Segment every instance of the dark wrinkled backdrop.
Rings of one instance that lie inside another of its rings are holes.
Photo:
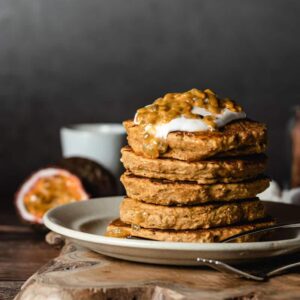
[[[194,87],[215,89],[220,94],[239,100],[245,107],[249,116],[267,123],[269,127],[270,147],[270,174],[282,183],[288,175],[288,168],[285,162],[285,130],[290,108],[300,101],[299,89],[300,67],[299,60],[300,46],[299,35],[300,21],[299,14],[300,2],[287,0],[231,1],[135,0],[7,0],[0,2],[0,120],[1,146],[0,150],[1,182],[0,196],[7,199],[11,197],[21,180],[35,169],[54,161],[60,158],[59,128],[65,124],[85,122],[120,122],[126,118],[132,117],[136,109],[168,91],[181,91]]]

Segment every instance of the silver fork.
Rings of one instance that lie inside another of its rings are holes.
[[[247,279],[258,281],[262,281],[266,280],[271,277],[281,274],[286,271],[296,267],[300,267],[300,262],[297,262],[278,267],[268,272],[260,272],[259,275],[255,275],[232,266],[225,263],[221,261],[211,259],[207,259],[198,257],[197,262],[210,267],[219,271],[223,273],[233,274]],[[300,223],[293,223],[289,224],[280,224],[276,225],[266,228],[262,229],[258,229],[242,233],[232,236],[227,239],[222,241],[222,243],[226,243],[234,241],[234,240],[243,236],[248,235],[260,234],[264,232],[272,231],[282,229],[286,230],[287,232],[292,230],[299,229],[300,231]],[[143,238],[131,237],[127,237],[133,239],[141,239]]]
[[[197,261],[203,264],[219,271],[223,273],[225,273],[242,277],[248,279],[256,281],[264,281],[273,276],[275,276],[281,274],[286,271],[293,268],[300,266],[300,262],[298,262],[279,267],[271,271],[266,273],[262,273],[262,272],[258,275],[254,275],[232,266],[220,261],[211,259],[206,259],[198,257]]]
[[[225,263],[217,260],[200,258],[198,256],[197,261],[202,263],[221,272],[231,274],[237,275],[251,280],[259,281],[263,281],[273,276],[279,275],[288,270],[296,267],[300,266],[300,262],[297,262],[278,267],[270,271],[265,273],[261,272],[258,276],[244,271],[232,266]],[[227,239],[222,241],[222,243],[226,243],[231,242],[243,236],[250,235],[260,234],[264,232],[272,231],[281,229],[288,231],[294,230],[300,228],[300,223],[292,223],[290,224],[280,224],[276,225],[266,228],[262,229],[258,229],[238,234],[231,237]]]

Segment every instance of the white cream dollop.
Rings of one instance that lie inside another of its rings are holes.
[[[192,119],[181,116],[171,120],[170,122],[161,124],[157,124],[155,127],[155,137],[160,138],[166,138],[170,132],[179,131],[193,132],[202,131],[206,131],[211,129],[203,120],[199,119]],[[234,112],[226,108],[222,112],[221,114],[213,114],[204,108],[194,106],[191,113],[202,116],[207,116],[211,115],[215,117],[215,121],[217,128],[220,128],[234,120],[247,118],[245,112]],[[137,125],[136,117],[135,115],[134,122]]]

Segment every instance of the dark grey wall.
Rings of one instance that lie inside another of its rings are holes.
[[[270,174],[282,182],[288,173],[284,160],[284,149],[285,125],[289,116],[289,108],[299,102],[300,54],[299,30],[300,26],[299,16],[300,2],[287,0],[230,0],[224,1],[202,0],[146,0],[7,0],[0,2],[0,121],[1,143],[0,149],[1,179],[0,196],[12,195],[20,181],[33,170],[59,158],[60,152],[58,131],[61,126],[69,123],[121,121],[132,116],[136,109],[168,91],[182,91],[193,87],[214,89],[222,95],[229,96],[243,104],[249,116],[268,123],[270,133]]]

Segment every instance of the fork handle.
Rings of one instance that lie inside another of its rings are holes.
[[[298,267],[300,267],[300,262],[295,262],[297,263],[294,263],[284,266],[277,268],[271,271],[266,274],[266,277],[270,277],[278,275],[285,272],[290,269]]]

